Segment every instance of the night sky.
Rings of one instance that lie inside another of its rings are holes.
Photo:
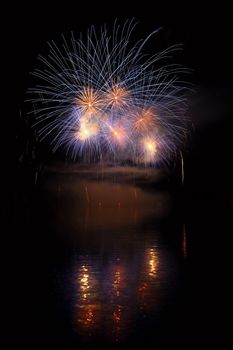
[[[77,33],[84,32],[92,24],[98,26],[104,23],[111,25],[116,17],[122,20],[134,17],[139,23],[136,33],[137,37],[143,37],[159,26],[164,28],[153,42],[153,39],[147,48],[148,52],[152,52],[176,43],[183,43],[183,52],[175,57],[174,61],[180,63],[193,70],[190,80],[194,85],[196,91],[190,99],[190,108],[189,113],[194,123],[195,131],[191,138],[186,160],[187,184],[190,180],[190,188],[197,187],[198,191],[207,191],[209,197],[214,186],[220,197],[230,192],[232,172],[230,162],[232,151],[232,81],[233,73],[232,64],[233,60],[230,15],[228,8],[223,6],[219,7],[213,5],[204,7],[192,4],[184,6],[171,6],[158,4],[145,6],[134,5],[133,7],[99,3],[94,5],[84,4],[80,7],[59,5],[52,7],[45,6],[40,3],[36,3],[26,8],[21,8],[8,11],[6,15],[8,19],[2,31],[3,41],[7,43],[4,52],[4,69],[7,73],[6,91],[6,98],[3,103],[8,115],[4,119],[10,130],[16,126],[16,134],[18,125],[19,111],[26,112],[28,107],[23,101],[27,98],[26,91],[34,83],[29,73],[37,67],[37,56],[41,53],[46,55],[47,41],[59,39],[61,33],[68,34],[71,30]]]
[[[206,323],[213,331],[198,336],[204,337],[204,343],[212,345],[211,332],[220,332],[219,345],[227,333],[224,320],[224,309],[228,307],[227,291],[230,280],[229,270],[230,258],[230,237],[232,233],[232,225],[231,221],[233,205],[232,184],[233,179],[232,164],[233,139],[232,135],[233,127],[233,79],[232,20],[231,15],[232,11],[221,2],[221,9],[212,3],[209,7],[199,6],[195,3],[187,3],[185,7],[176,5],[171,8],[167,5],[146,5],[144,1],[138,5],[126,7],[110,1],[106,6],[100,2],[94,6],[90,3],[79,5],[66,6],[66,2],[49,7],[40,2],[32,3],[28,7],[12,8],[2,12],[1,18],[6,20],[1,29],[1,41],[3,63],[1,68],[6,82],[3,102],[2,117],[4,121],[3,136],[5,147],[3,151],[7,166],[7,185],[4,190],[4,200],[8,207],[3,214],[7,217],[11,202],[8,197],[15,185],[18,174],[14,171],[15,147],[12,133],[19,134],[19,111],[26,110],[24,102],[27,89],[32,82],[29,73],[37,67],[37,55],[46,52],[46,42],[58,38],[61,33],[68,34],[71,30],[75,32],[85,31],[91,25],[112,24],[115,18],[122,20],[133,17],[140,22],[136,31],[141,38],[159,26],[164,28],[155,42],[158,46],[149,45],[148,50],[152,52],[158,48],[177,43],[183,43],[184,51],[175,60],[194,70],[190,78],[193,83],[196,91],[191,98],[189,110],[194,126],[185,155],[185,184],[179,204],[183,211],[190,231],[193,235],[192,239],[193,249],[193,263],[191,267],[193,281],[193,292],[199,312],[203,312],[206,318],[198,320],[204,327]],[[196,328],[194,319],[190,323],[190,328]],[[23,254],[25,248],[22,244],[20,248]],[[21,257],[18,252],[16,261]]]
[[[3,56],[3,72],[6,79],[6,98],[3,103],[7,111],[13,115],[9,120],[9,124],[18,117],[19,110],[25,111],[26,90],[34,83],[29,73],[38,66],[37,56],[41,53],[45,55],[47,50],[46,41],[59,39],[61,33],[68,34],[72,30],[78,34],[80,31],[85,32],[88,27],[93,24],[97,26],[105,23],[111,25],[116,17],[122,20],[133,17],[140,22],[136,31],[138,37],[143,37],[159,26],[164,28],[153,42],[148,45],[147,50],[152,52],[176,43],[183,43],[184,51],[175,57],[175,61],[183,64],[193,70],[193,75],[189,78],[195,84],[196,92],[191,102],[195,120],[207,129],[203,132],[210,132],[210,138],[216,139],[217,145],[211,144],[216,140],[209,140],[208,144],[201,138],[200,142],[205,142],[201,147],[207,147],[209,152],[215,154],[213,160],[222,163],[221,157],[224,164],[229,159],[231,143],[230,138],[229,118],[232,113],[232,82],[233,72],[232,65],[231,34],[230,11],[224,6],[218,7],[213,5],[204,7],[192,4],[184,6],[177,5],[172,7],[155,4],[152,10],[151,5],[145,6],[136,5],[132,7],[105,5],[100,3],[94,5],[82,4],[82,7],[76,6],[44,6],[40,3],[33,4],[26,8],[20,8],[6,12],[7,21],[3,26],[2,32],[3,42],[6,46]],[[209,119],[215,123],[204,122]],[[217,134],[212,135],[215,129]]]

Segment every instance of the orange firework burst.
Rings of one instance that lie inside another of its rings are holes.
[[[125,143],[127,135],[126,136],[126,132],[124,128],[120,126],[118,127],[110,128],[111,132],[111,135],[114,141],[119,144],[122,145]]]
[[[98,112],[100,110],[101,110],[103,103],[103,101],[100,95],[90,87],[84,87],[83,89],[76,98],[75,101],[76,101],[76,105],[80,108],[84,114],[85,115],[89,116],[90,114]]]
[[[108,104],[113,107],[122,107],[126,105],[127,105],[128,102],[129,92],[123,88],[117,85],[115,85],[107,92],[106,97],[106,99]]]
[[[137,110],[135,114],[135,119],[134,128],[136,131],[141,133],[148,132],[156,126],[156,112],[151,109],[153,108],[147,108],[145,109]]]

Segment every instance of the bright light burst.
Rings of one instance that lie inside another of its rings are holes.
[[[188,84],[183,82],[179,76],[188,71],[178,65],[168,63],[171,55],[175,51],[180,49],[180,45],[175,45],[151,56],[145,54],[143,50],[148,40],[160,30],[156,30],[144,39],[132,44],[131,37],[136,23],[132,20],[126,21],[122,27],[116,21],[111,32],[104,27],[98,32],[92,26],[85,37],[81,35],[79,39],[75,39],[74,33],[68,41],[63,37],[59,46],[53,42],[49,44],[49,53],[47,57],[38,56],[43,65],[42,69],[38,69],[32,74],[40,80],[38,85],[30,90],[33,112],[37,118],[34,124],[38,127],[40,139],[49,139],[54,151],[61,147],[72,157],[93,162],[100,159],[119,161],[125,161],[129,160],[135,163],[157,164],[162,161],[166,161],[172,158],[180,148],[185,138],[186,130],[186,94],[188,90]]]

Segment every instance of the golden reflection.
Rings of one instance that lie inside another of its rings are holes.
[[[116,324],[119,324],[121,320],[121,315],[122,307],[121,305],[117,305],[116,309],[113,313],[113,319]]]
[[[122,298],[124,297],[124,286],[125,286],[123,278],[123,271],[122,266],[117,265],[113,270],[112,292],[112,301],[113,305],[112,313],[113,329],[113,333],[114,341],[118,342],[120,338],[122,331],[122,313],[124,305],[122,302]]]
[[[113,313],[113,329],[114,339],[117,343],[118,342],[120,337],[121,331],[121,327],[122,327],[121,323],[122,319],[122,309],[123,309],[122,305],[115,305],[115,307]]]
[[[121,273],[118,269],[114,274],[114,278],[112,286],[113,286],[113,289],[116,294],[116,296],[118,296],[119,298],[120,292],[121,277]]]
[[[149,250],[148,256],[149,255],[148,259],[149,261],[149,276],[153,278],[155,278],[157,274],[158,269],[158,265],[159,261],[157,253],[154,247]]]
[[[140,265],[139,270],[140,275],[134,276],[135,265],[129,261],[125,266],[120,258],[114,259],[111,263],[111,268],[106,267],[105,272],[101,274],[96,265],[96,260],[92,261],[89,257],[82,260],[75,269],[75,284],[76,288],[75,303],[75,324],[76,330],[83,339],[86,337],[94,337],[98,335],[102,327],[106,327],[106,331],[114,342],[120,342],[126,337],[132,326],[132,321],[134,317],[134,312],[139,309],[141,317],[147,317],[155,308],[158,302],[158,296],[156,292],[158,286],[156,282],[158,278],[159,264],[159,255],[157,249],[153,245],[145,248]]]
[[[84,324],[86,325],[90,325],[94,323],[94,314],[93,312],[90,308],[86,311],[84,319]]]
[[[155,289],[156,291],[156,279],[158,278],[159,256],[156,248],[152,247],[145,250],[145,258],[144,263],[142,266],[142,277],[140,281],[139,285],[137,289],[138,297],[138,307],[144,318],[152,311],[156,304]]]
[[[100,309],[100,304],[98,300],[97,290],[98,290],[94,275],[89,266],[83,264],[78,270],[76,278],[77,293],[76,297],[75,314],[76,325],[78,326],[78,331],[82,331],[86,330],[90,331],[98,324],[99,320],[98,320]]]
[[[81,267],[80,282],[80,290],[82,291],[81,298],[83,300],[87,300],[87,296],[88,296],[87,292],[90,287],[89,281],[89,277],[88,270],[84,265]]]

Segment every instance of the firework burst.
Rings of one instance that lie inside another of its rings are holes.
[[[135,163],[157,164],[172,158],[180,148],[184,140],[186,132],[186,94],[189,86],[179,78],[186,70],[180,66],[172,64],[165,64],[173,52],[180,49],[179,45],[171,46],[163,51],[150,56],[143,53],[146,42],[159,31],[155,31],[145,38],[131,45],[131,36],[136,24],[132,19],[120,27],[116,21],[110,33],[104,26],[98,33],[93,26],[85,36],[75,39],[73,32],[69,40],[63,37],[60,47],[53,42],[49,44],[49,52],[47,57],[38,56],[43,66],[32,73],[37,79],[38,85],[28,91],[31,95],[30,101],[33,105],[32,113],[35,117],[35,125],[42,140],[47,138],[55,152],[59,148],[63,148],[73,158],[94,161],[101,159],[118,161],[129,160]]]

